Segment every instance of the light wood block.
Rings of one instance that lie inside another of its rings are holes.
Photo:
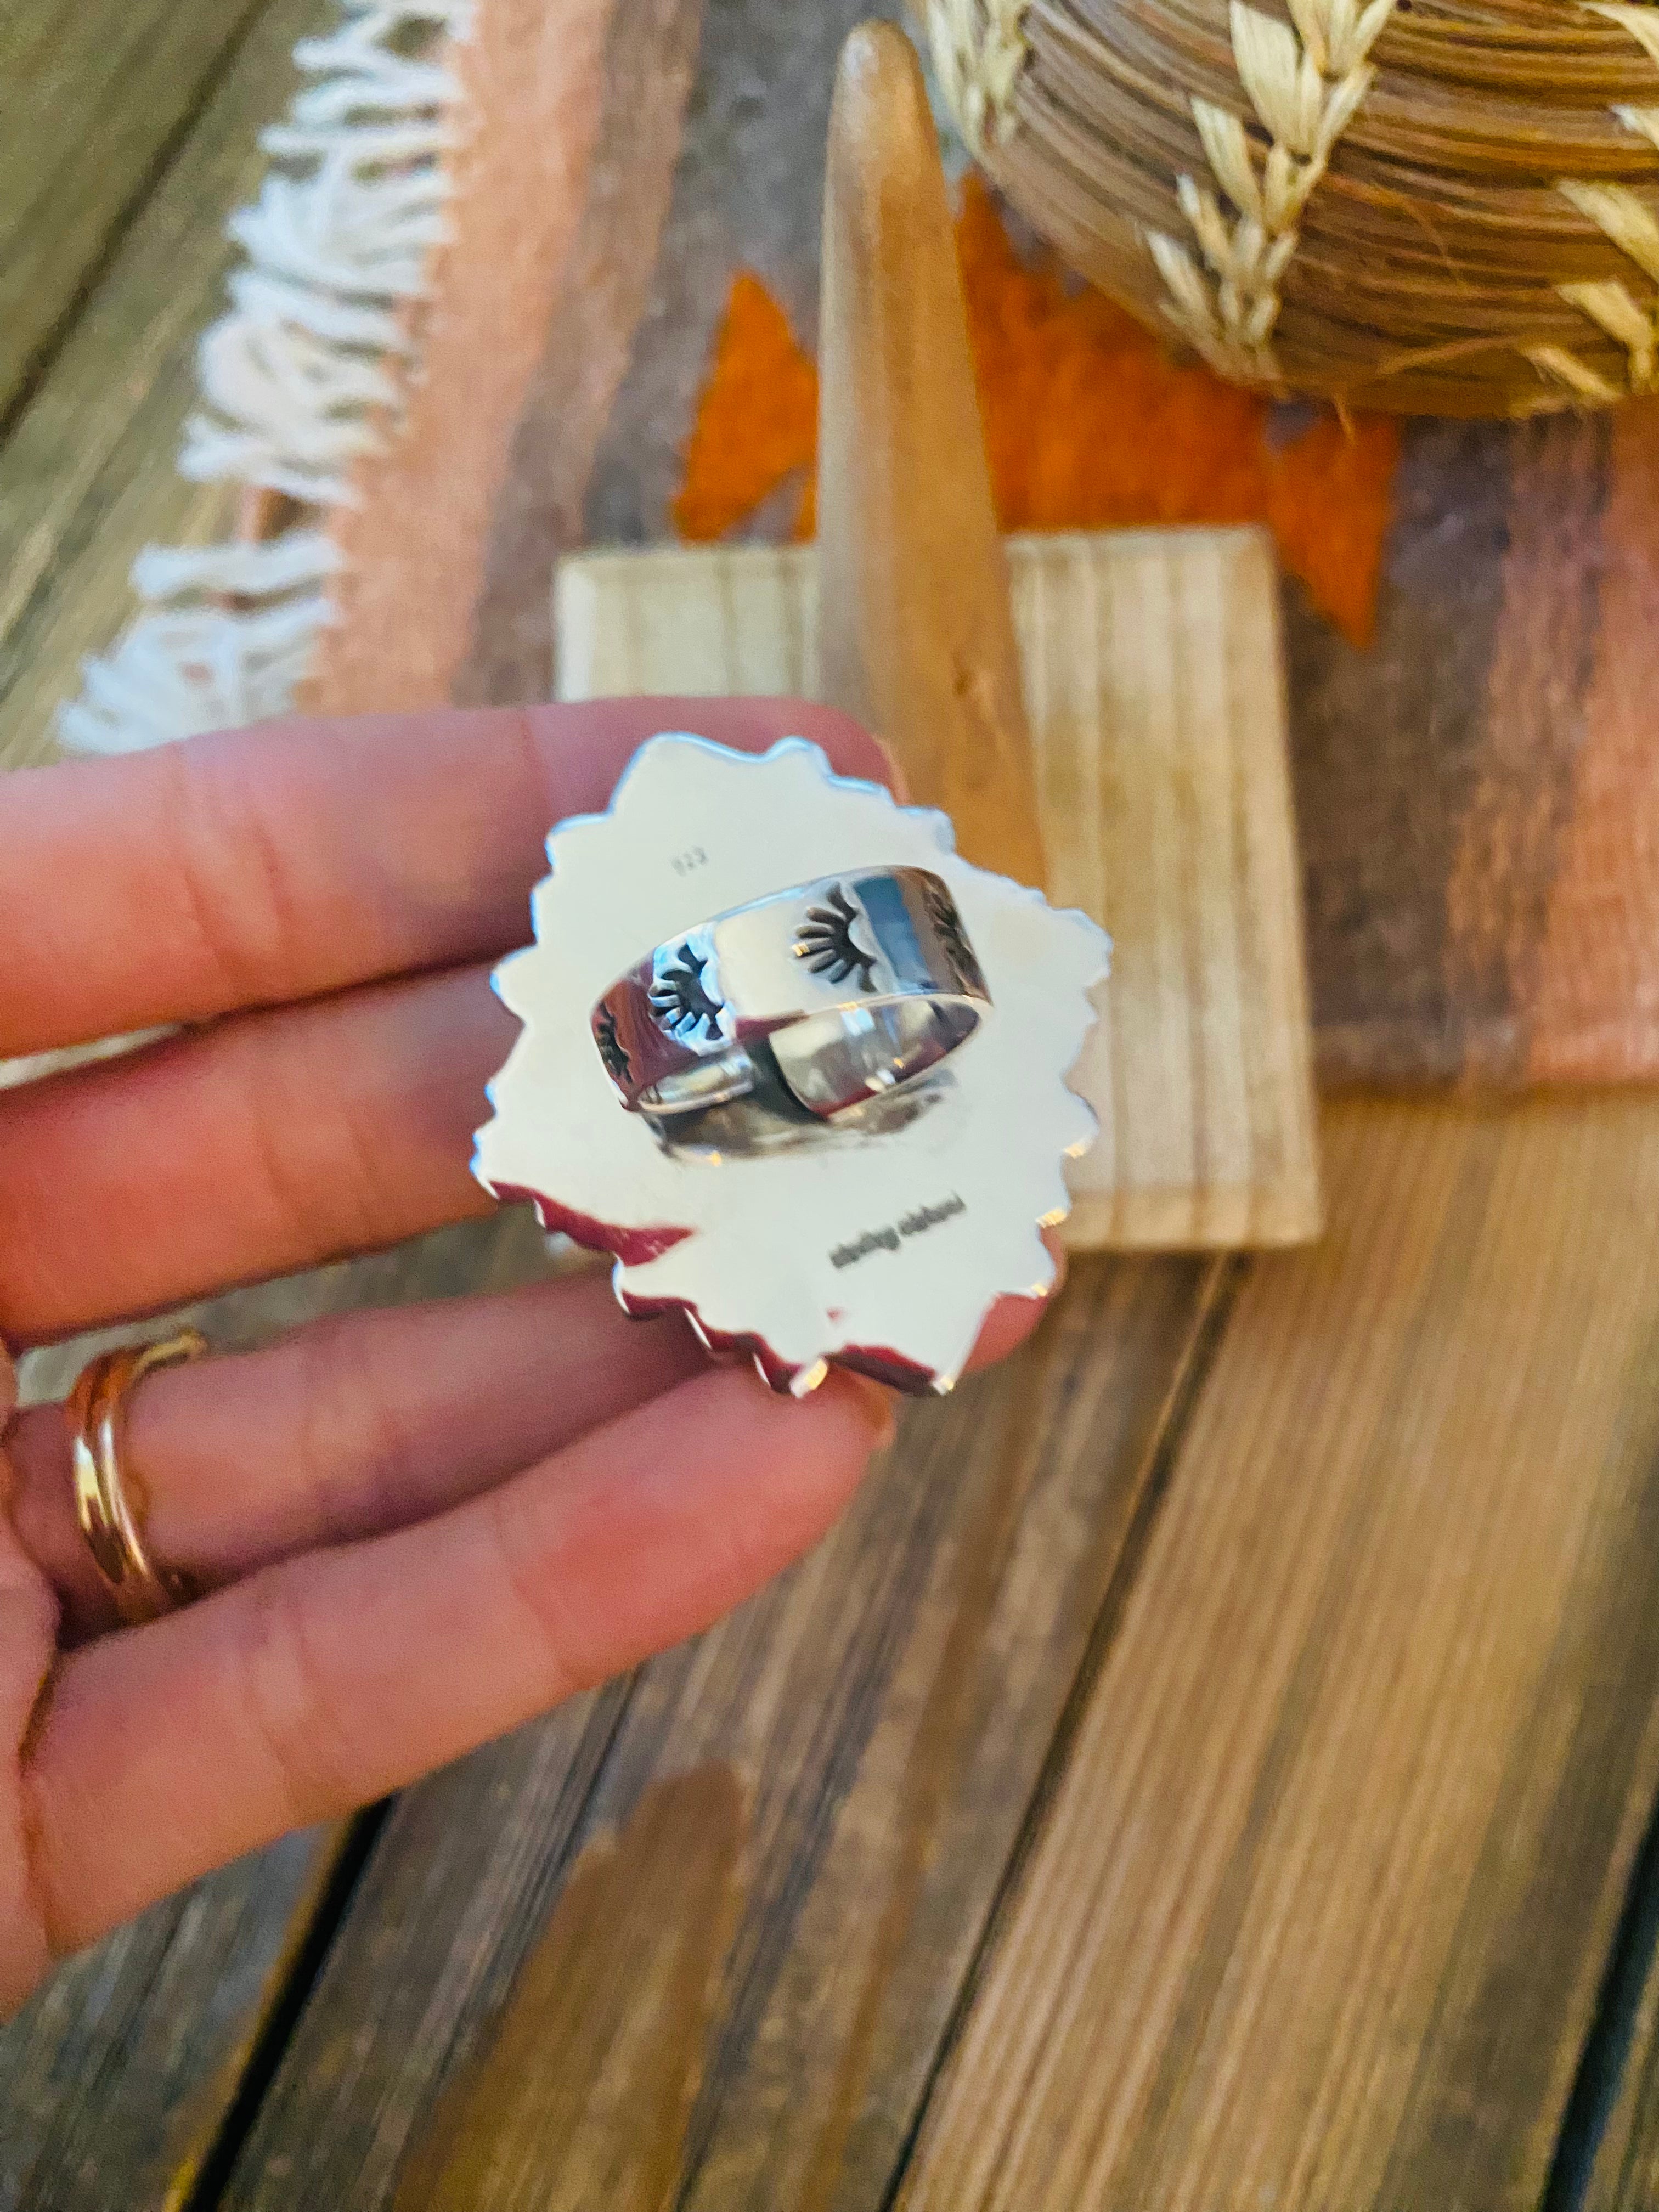
[[[1073,1249],[1218,1249],[1297,1243],[1318,1235],[1321,1209],[1297,860],[1290,793],[1274,572],[1267,541],[1253,530],[1018,535],[1006,545],[1052,899],[1087,910],[1114,934],[1114,969],[1075,1079],[1101,1118],[1101,1138],[1072,1175],[1074,1210],[1064,1234]],[[816,569],[811,550],[750,547],[582,554],[562,564],[554,591],[559,696],[772,694],[820,696]]]

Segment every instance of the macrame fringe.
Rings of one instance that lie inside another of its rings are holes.
[[[190,480],[228,484],[293,503],[291,524],[269,538],[181,549],[146,548],[131,571],[141,611],[108,656],[85,663],[82,696],[59,709],[59,736],[70,749],[102,753],[126,751],[282,713],[291,702],[330,612],[325,585],[339,560],[322,526],[329,507],[351,501],[351,464],[378,447],[399,398],[398,367],[412,352],[409,305],[424,295],[431,250],[444,239],[445,156],[453,144],[457,85],[437,56],[443,43],[465,36],[472,0],[341,0],[343,21],[334,33],[296,46],[295,64],[314,80],[259,142],[276,164],[255,204],[231,218],[229,234],[248,258],[229,280],[230,310],[201,340],[198,366],[203,404],[186,424],[179,469]]]

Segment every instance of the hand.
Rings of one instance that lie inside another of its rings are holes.
[[[0,2015],[17,2005],[52,1961],[199,1873],[283,1832],[363,1804],[713,1620],[815,1540],[842,1507],[890,1420],[884,1393],[840,1372],[799,1405],[771,1395],[747,1369],[712,1367],[678,1322],[628,1322],[601,1279],[315,1323],[264,1349],[155,1373],[132,1395],[124,1468],[146,1499],[150,1550],[211,1593],[151,1626],[119,1630],[76,1522],[62,1409],[15,1415],[9,1360],[0,1363]],[[161,1024],[191,1026],[134,1054],[0,1093],[0,1334],[14,1348],[147,1315],[214,1291],[378,1247],[489,1208],[467,1167],[484,1086],[516,1031],[487,985],[490,962],[527,935],[527,900],[555,818],[603,805],[620,766],[647,734],[687,724],[753,750],[790,731],[816,738],[844,773],[888,774],[872,739],[828,711],[773,702],[641,702],[282,726],[0,781],[0,1056]],[[1006,1350],[1034,1317],[1030,1301],[1010,1301],[988,1322],[981,1357]]]

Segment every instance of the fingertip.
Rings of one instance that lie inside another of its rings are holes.
[[[904,793],[897,766],[882,742],[849,714],[822,703],[789,696],[730,697],[645,696],[532,707],[524,711],[535,741],[556,772],[563,812],[600,806],[634,752],[652,736],[687,731],[740,751],[762,752],[785,738],[799,737],[823,748],[836,774],[880,782],[902,799]]]
[[[988,1311],[967,1364],[969,1371],[990,1366],[1013,1352],[1035,1330],[1066,1280],[1066,1257],[1056,1231],[1050,1230],[1043,1232],[1043,1240],[1055,1264],[1051,1284],[1034,1294],[1010,1294],[999,1298]]]
[[[865,1377],[833,1366],[821,1384],[798,1399],[771,1389],[754,1369],[719,1370],[670,1395],[689,1407],[696,1404],[705,1421],[715,1413],[729,1441],[725,1466],[705,1472],[710,1499],[730,1486],[736,1464],[746,1462],[745,1509],[732,1523],[740,1529],[744,1563],[727,1604],[733,1602],[820,1542],[848,1508],[874,1457],[891,1443],[896,1425],[893,1394]]]
[[[870,1456],[889,1449],[896,1436],[897,1408],[894,1392],[873,1378],[843,1368],[833,1369],[823,1389],[849,1399],[853,1409],[867,1431]]]
[[[824,703],[790,697],[724,702],[723,707],[761,709],[763,726],[775,732],[766,743],[782,736],[797,736],[821,747],[838,774],[880,783],[902,801],[907,795],[901,770],[896,758],[882,739],[849,714]]]

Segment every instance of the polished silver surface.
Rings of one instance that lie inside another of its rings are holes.
[[[664,1121],[706,1113],[742,1097],[775,1099],[775,1117],[787,1121],[793,1106],[825,1120],[920,1079],[969,1040],[989,1003],[982,973],[947,884],[932,869],[854,869],[781,890],[697,924],[655,948],[610,988],[591,1016],[596,1048],[624,1104]]]
[[[475,1171],[501,1197],[533,1197],[545,1224],[615,1255],[617,1295],[632,1312],[683,1310],[707,1344],[750,1353],[775,1387],[804,1393],[837,1360],[914,1389],[948,1389],[999,1298],[1042,1296],[1055,1273],[1042,1233],[1069,1210],[1063,1166],[1094,1138],[1094,1115],[1065,1083],[1094,1016],[1088,992],[1105,971],[1109,941],[1090,920],[961,860],[942,814],[900,805],[880,787],[836,776],[817,747],[787,738],[762,757],[733,752],[690,735],[664,734],[641,748],[605,813],[562,823],[548,839],[551,872],[532,896],[536,942],[501,963],[495,987],[524,1027],[489,1093],[495,1115],[478,1133]],[[629,1038],[662,1041],[665,1068],[635,1067]]]

